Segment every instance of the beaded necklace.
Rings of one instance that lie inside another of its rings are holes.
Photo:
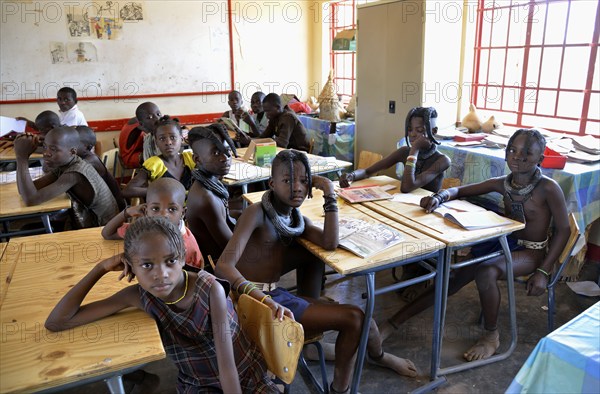
[[[510,174],[504,179],[505,195],[510,201],[511,207],[511,211],[510,218],[525,224],[525,219],[524,204],[532,197],[532,192],[541,180],[542,176],[540,168],[538,167],[532,177],[529,184],[520,187],[514,183],[512,173]],[[517,201],[513,200],[513,195],[517,195],[523,197],[521,200]]]
[[[261,202],[263,209],[273,224],[277,232],[279,237],[285,245],[289,245],[293,239],[299,236],[304,232],[305,225],[304,219],[297,207],[292,209],[290,218],[286,220],[279,215],[273,206],[271,200],[272,190],[269,190],[263,194]]]

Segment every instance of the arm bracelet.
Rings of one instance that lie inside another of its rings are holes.
[[[448,190],[443,189],[438,192],[433,194],[431,197],[436,198],[434,199],[438,200],[438,205],[440,205],[449,200],[450,194],[448,191]]]
[[[325,213],[330,212],[338,212],[337,199],[335,194],[330,194],[332,195],[325,195],[324,197],[325,203],[324,201],[323,209]]]

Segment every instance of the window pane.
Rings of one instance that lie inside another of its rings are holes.
[[[506,45],[508,31],[509,11],[508,9],[500,9],[495,12],[493,21],[490,21],[493,26],[491,45],[494,47],[505,47]]]
[[[562,52],[562,48],[545,48],[543,54],[543,61],[540,82],[540,87],[549,88],[554,88],[558,87],[558,82],[559,66]]]
[[[588,134],[596,136],[596,137],[600,135],[600,122],[594,122],[588,121],[586,125],[585,133]]]
[[[595,1],[572,1],[571,4],[567,37],[567,43],[588,43],[592,42],[595,22],[596,10],[600,2]]]
[[[526,89],[524,96],[523,107],[523,112],[528,113],[534,113],[537,101],[537,91],[533,89]]]
[[[501,85],[503,80],[504,70],[504,61],[505,49],[494,49],[490,51],[490,66],[489,70],[488,84]]]
[[[541,45],[544,33],[544,25],[546,9],[546,4],[536,4],[533,9],[532,22],[531,38],[530,39],[531,45]],[[520,12],[519,16],[521,20],[527,21],[529,9],[529,5],[524,5],[519,8]]]
[[[490,31],[491,25],[490,23],[493,19],[492,15],[492,11],[491,10],[483,13],[483,20],[485,21],[482,29],[481,44],[482,47],[486,47],[490,46]]]
[[[543,117],[529,116],[525,115],[523,119],[522,123],[530,127],[539,127],[552,130],[556,130],[569,132],[574,133],[578,132],[579,128],[579,121],[573,121],[550,117]]]
[[[590,96],[590,101],[588,113],[587,118],[589,119],[596,120],[600,120],[600,94],[594,93],[593,92]]]
[[[502,105],[502,109],[508,111],[518,111],[518,105],[519,99],[520,89],[510,89],[506,88],[504,91],[503,101]]]
[[[550,115],[554,115],[554,111],[556,100],[556,91],[539,91],[537,101],[537,109],[536,113],[539,114]]]
[[[588,66],[589,61],[584,61],[584,59],[589,59],[591,50],[589,47],[572,47],[570,48],[565,48],[565,54],[563,64],[563,69],[561,83],[561,88],[572,89],[583,89],[586,85]]]
[[[489,56],[489,50],[481,50],[480,53],[479,74],[479,82],[482,83],[487,83],[487,72]]]
[[[513,7],[512,9],[510,21],[510,27],[509,46],[521,46],[525,45],[527,26],[527,19],[525,16],[525,12],[522,6],[518,7]]]
[[[583,93],[561,92],[560,91],[557,113],[560,116],[578,118],[582,117],[581,116],[583,101]]]
[[[545,44],[563,44],[565,33],[566,19],[568,7],[568,3],[564,2],[554,2],[549,4],[548,13],[548,17],[545,32]]]
[[[527,74],[527,78],[526,83],[530,85],[530,83],[537,87],[538,81],[539,69],[541,54],[541,48],[531,48],[529,54]]]
[[[486,94],[485,99],[488,108],[493,109],[500,109],[502,88],[500,88],[498,84],[489,84],[486,90]]]
[[[523,49],[509,49],[507,55],[505,70],[505,80],[504,84],[511,86],[519,86],[521,81],[522,71]]]

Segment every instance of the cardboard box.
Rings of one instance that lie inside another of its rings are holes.
[[[273,139],[269,138],[262,139],[255,139],[251,140],[250,144],[246,151],[244,155],[243,160],[247,162],[251,162],[255,165],[262,167],[269,166],[275,157],[277,153],[277,148],[276,143]]]
[[[334,39],[332,44],[332,48],[334,51],[337,50],[356,51],[356,29],[351,29],[347,30],[344,30],[337,33]]]

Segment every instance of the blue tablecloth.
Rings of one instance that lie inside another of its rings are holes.
[[[314,139],[313,149],[312,153],[316,155],[328,157],[329,156],[334,156],[338,159],[351,162],[354,162],[355,124],[356,123],[348,121],[338,122],[336,125],[336,142],[331,146],[328,141],[331,126],[331,122],[308,116],[299,115],[298,117],[306,129],[309,134],[309,138]]]
[[[506,393],[600,393],[600,301],[572,320],[540,340],[508,388]]]
[[[585,230],[587,226],[600,217],[600,163],[580,164],[568,162],[564,169],[542,169],[543,174],[555,180],[563,190],[567,205],[568,212],[574,213],[581,231]],[[445,178],[459,178],[462,185],[480,182],[493,177],[501,176],[510,172],[504,161],[505,154],[504,150],[482,147],[460,148],[441,143],[439,150],[451,159],[452,164],[445,174]],[[497,193],[491,193],[477,199],[476,202],[490,209],[502,212],[503,208],[502,196]]]

